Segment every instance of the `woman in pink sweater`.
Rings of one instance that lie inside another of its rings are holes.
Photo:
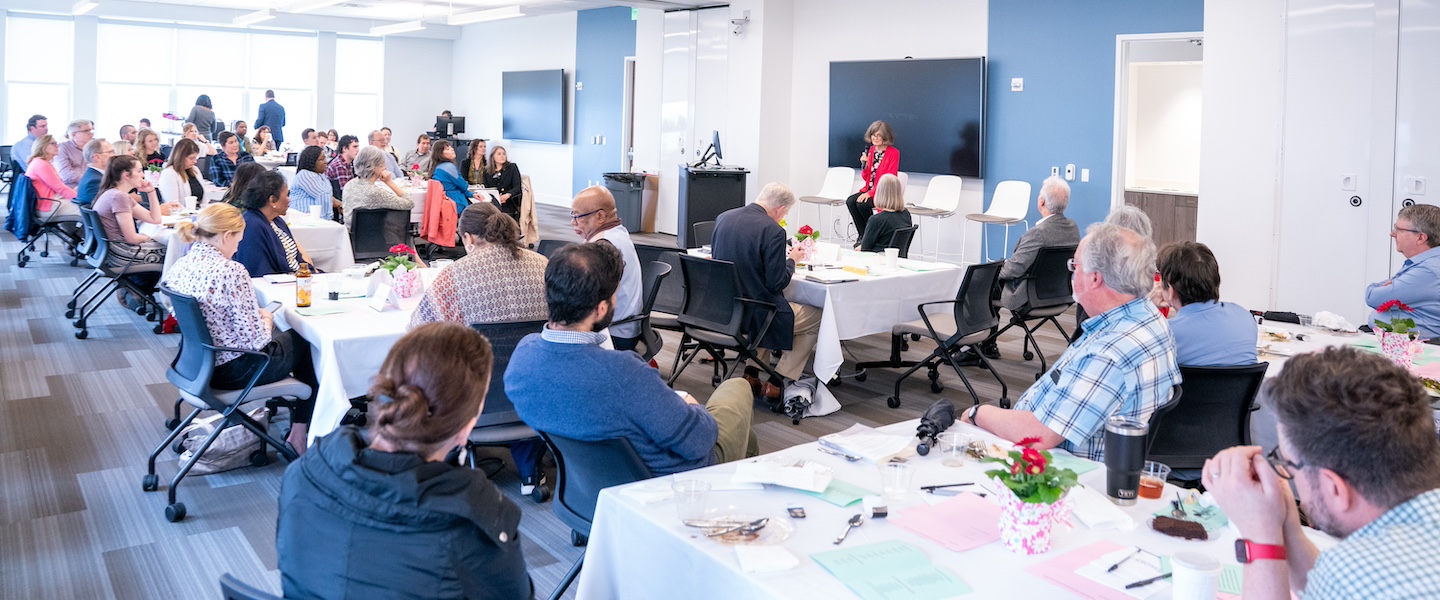
[[[69,216],[78,218],[80,213],[77,205],[62,200],[73,199],[77,196],[77,191],[64,183],[52,162],[59,152],[58,144],[52,136],[46,134],[34,142],[32,153],[28,160],[25,174],[29,177],[37,195],[37,211],[43,220],[52,221],[57,217]]]

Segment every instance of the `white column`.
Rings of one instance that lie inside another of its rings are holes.
[[[98,18],[94,16],[84,15],[74,18],[74,40],[72,98],[72,118],[95,120],[98,114],[98,76],[97,69],[98,51],[97,40]],[[62,131],[65,124],[61,124]]]
[[[315,94],[316,102],[316,120],[317,126],[323,129],[335,128],[334,121],[336,84],[335,79],[335,71],[337,63],[336,46],[336,32],[318,32]]]

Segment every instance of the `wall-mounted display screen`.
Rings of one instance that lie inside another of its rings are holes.
[[[504,139],[554,143],[564,143],[565,107],[565,77],[563,69],[511,72],[502,72],[502,133]]]
[[[900,170],[907,172],[981,177],[983,172],[983,147],[985,123],[986,60],[982,58],[847,62],[830,62],[829,166],[861,167],[859,157],[870,146],[864,135],[871,122],[882,119],[890,125],[901,153]]]

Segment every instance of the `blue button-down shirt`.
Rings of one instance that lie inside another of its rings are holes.
[[[1308,574],[1306,587],[1299,595],[1304,600],[1317,600],[1363,598],[1431,598],[1440,592],[1440,565],[1435,559],[1440,553],[1440,497],[1440,490],[1430,490],[1389,510],[1378,518],[1351,534],[1339,545],[1320,554],[1313,569]]]
[[[1257,362],[1257,346],[1258,328],[1253,316],[1249,311],[1235,303],[1208,301],[1184,305],[1167,321],[1175,342],[1178,364],[1190,366],[1231,366],[1250,365]]]
[[[1425,338],[1440,336],[1440,259],[1440,248],[1431,248],[1404,261],[1401,267],[1390,280],[1369,285],[1366,294],[1366,304],[1373,309],[1391,300],[1399,300],[1416,311],[1406,316],[1412,317]],[[1396,310],[1387,315],[1371,314],[1372,326],[1376,317],[1389,321],[1400,312]]]
[[[1174,385],[1180,383],[1174,341],[1161,315],[1148,298],[1142,297],[1086,320],[1081,339],[1068,348],[1052,368],[1024,393],[1015,409],[1032,411],[1040,422],[1066,440],[1059,446],[1075,455],[1095,460],[1104,460],[1104,422],[1111,416],[1123,416],[1146,422],[1155,409],[1169,399]]]

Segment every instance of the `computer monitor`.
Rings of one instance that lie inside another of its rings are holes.
[[[712,130],[712,144],[713,150],[717,163],[723,159],[723,153],[721,150],[720,136],[718,130]]]
[[[720,138],[718,130],[712,130],[712,143],[702,155],[701,159],[694,164],[698,167],[706,165],[713,156],[716,166],[720,166],[720,162],[723,157],[720,142]]]
[[[465,132],[465,117],[461,116],[453,116],[449,117],[441,116],[437,116],[435,123],[434,130],[439,134],[446,137],[451,137]]]

